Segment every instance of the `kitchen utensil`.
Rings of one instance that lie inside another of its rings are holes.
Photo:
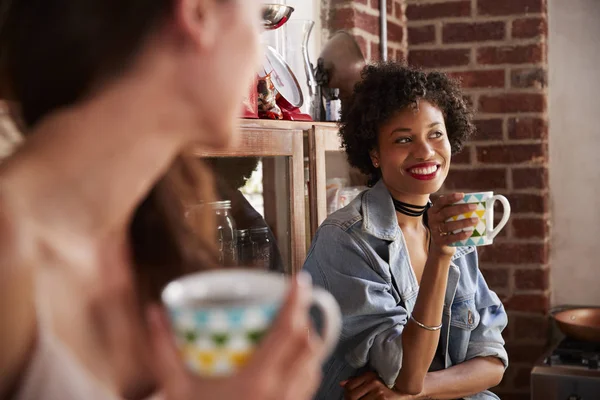
[[[277,104],[281,109],[284,115],[283,118],[287,120],[298,120],[309,121],[313,119],[310,116],[302,113],[299,109],[304,103],[303,95],[299,84],[294,74],[289,66],[280,54],[271,46],[267,46],[263,63],[264,72],[271,75],[273,84],[278,93]]]
[[[581,308],[573,308],[559,311],[555,313],[551,314],[562,333],[569,337],[582,341],[593,342],[600,342],[600,308],[587,307]]]
[[[315,119],[313,111],[318,89],[314,73],[314,68],[310,60],[308,48],[311,33],[314,26],[314,21],[303,19],[292,19],[287,23],[283,29],[285,33],[285,45],[281,53],[287,63],[298,79],[304,98],[304,103],[301,108],[302,112],[309,114]]]
[[[340,97],[342,104],[342,108],[352,93],[354,86],[361,78],[361,72],[365,65],[365,59],[359,46],[352,35],[344,31],[337,31],[325,45],[319,57],[317,65],[316,78],[318,83],[321,87],[336,88],[340,89]]]
[[[273,30],[277,29],[286,23],[289,19],[292,13],[294,12],[294,8],[290,6],[279,4],[262,4],[262,16],[263,26],[265,30]]]

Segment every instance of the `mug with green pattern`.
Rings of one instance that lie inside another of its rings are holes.
[[[254,270],[236,269],[228,269],[195,273],[169,283],[162,293],[162,300],[168,310],[177,345],[186,364],[193,372],[205,376],[228,376],[245,364],[270,327],[286,295],[289,281],[280,274]],[[341,324],[340,310],[336,300],[326,291],[319,288],[313,288],[313,304],[321,312],[324,325],[322,335],[326,347],[330,352],[337,342]]]
[[[494,195],[493,192],[480,192],[476,193],[467,193],[462,200],[454,204],[476,204],[477,208],[473,211],[449,218],[447,222],[460,220],[474,217],[479,219],[477,225],[473,228],[465,229],[453,232],[457,233],[461,231],[473,230],[473,234],[470,238],[453,243],[451,246],[457,247],[470,246],[483,246],[492,244],[494,239],[507,223],[509,219],[511,211],[510,205],[506,197],[499,195]],[[498,225],[494,227],[494,202],[499,201],[503,206],[503,215]]]

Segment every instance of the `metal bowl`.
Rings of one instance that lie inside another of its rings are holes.
[[[265,30],[273,30],[278,28],[285,24],[289,19],[291,15],[294,11],[294,8],[290,6],[279,4],[262,4],[262,14],[263,26]]]

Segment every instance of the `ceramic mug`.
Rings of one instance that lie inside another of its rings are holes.
[[[289,282],[283,275],[261,271],[241,269],[222,270],[202,272],[183,277],[168,284],[162,293],[162,300],[168,311],[177,345],[187,366],[197,374],[210,377],[231,375],[240,367],[244,365],[272,324],[287,294]],[[323,325],[322,333],[324,345],[329,353],[337,343],[341,325],[341,316],[339,307],[333,296],[323,289],[314,287],[312,302],[322,315]]]
[[[478,224],[473,228],[463,230],[473,230],[473,234],[470,238],[453,243],[451,246],[457,247],[468,246],[483,246],[492,244],[494,239],[503,228],[509,220],[511,209],[508,200],[503,195],[494,195],[493,192],[481,192],[477,193],[471,193],[465,194],[464,198],[454,204],[476,204],[477,208],[473,211],[462,214],[451,218],[447,222],[460,220],[474,217],[479,219]],[[503,207],[503,215],[498,225],[494,227],[494,203],[499,200]],[[458,230],[453,233],[458,233]]]

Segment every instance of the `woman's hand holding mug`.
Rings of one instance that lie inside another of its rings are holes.
[[[430,253],[437,256],[452,257],[457,249],[451,246],[452,244],[469,238],[478,222],[478,218],[470,218],[454,221],[448,221],[450,218],[473,211],[478,207],[474,204],[453,204],[465,198],[463,193],[455,193],[439,197],[428,211],[428,221],[431,237],[431,244]]]

